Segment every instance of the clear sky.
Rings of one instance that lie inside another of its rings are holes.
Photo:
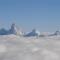
[[[5,28],[10,28],[10,25],[14,22],[20,27],[24,30],[26,31],[30,31],[34,28],[35,28],[41,31],[54,31],[59,28],[60,28],[60,0],[0,0],[0,28],[4,27]]]

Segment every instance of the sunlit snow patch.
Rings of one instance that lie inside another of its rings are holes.
[[[41,52],[44,59],[45,60],[59,60],[59,56],[55,53],[48,50],[42,50],[42,52]]]
[[[7,50],[6,46],[2,45],[0,45],[0,53],[3,53],[7,51]]]
[[[32,49],[32,52],[36,52],[39,51],[39,48],[36,47]]]

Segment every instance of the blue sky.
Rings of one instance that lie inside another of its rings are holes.
[[[59,27],[60,29],[60,1],[58,0],[0,0],[0,28],[4,28],[2,27],[6,28],[10,28],[10,25],[14,22],[20,27],[24,30],[26,31],[30,31],[34,28],[35,28],[41,31],[41,32],[46,31],[54,31],[58,29]]]

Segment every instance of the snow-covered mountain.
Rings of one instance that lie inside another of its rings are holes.
[[[17,25],[13,23],[11,26],[12,27],[8,30],[4,29],[5,28],[0,29],[0,35],[8,35],[12,34],[21,36],[30,37],[35,36],[33,37],[37,36],[42,37],[51,36],[55,36],[60,35],[60,31],[57,31],[53,33],[50,33],[46,32],[41,34],[40,31],[39,31],[35,29],[34,28],[31,32],[27,33],[24,33],[20,28],[16,26]]]
[[[11,28],[9,31],[10,34],[21,35],[23,34],[19,27],[17,27],[14,23],[13,25],[12,23]]]
[[[60,35],[60,31],[57,30],[57,31],[48,35],[49,36],[56,36]]]
[[[17,29],[15,24],[13,24],[12,23],[11,28],[9,31],[10,34],[17,34]]]
[[[0,30],[0,35],[7,35],[8,34],[8,30],[7,30],[3,28],[1,29]]]
[[[30,36],[28,37],[33,36],[40,36],[40,32],[38,30],[34,29],[33,28],[32,32],[30,32],[24,36]]]
[[[20,31],[20,27],[19,29],[14,23],[10,26],[12,27],[8,30],[4,29],[5,28],[1,29],[0,30],[0,35],[7,35],[11,34],[18,35],[22,35],[23,34],[21,30]]]

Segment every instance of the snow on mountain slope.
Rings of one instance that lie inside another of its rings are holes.
[[[27,34],[25,35],[29,37],[34,36],[40,36],[40,32],[38,30],[34,29],[33,28],[32,32],[30,32]]]
[[[39,37],[41,38],[31,37],[21,37],[13,35],[8,35],[4,36],[0,36],[0,60],[60,60],[60,36],[46,37],[43,38]]]
[[[14,23],[10,26],[12,27],[8,30],[7,30],[3,28],[0,29],[0,35],[8,35],[12,34],[17,35],[21,35],[19,36],[23,35],[23,33],[19,27],[17,27]]]
[[[11,29],[9,30],[9,34],[21,35],[22,35],[22,30],[21,32],[20,28],[18,28],[14,23],[11,25]]]

